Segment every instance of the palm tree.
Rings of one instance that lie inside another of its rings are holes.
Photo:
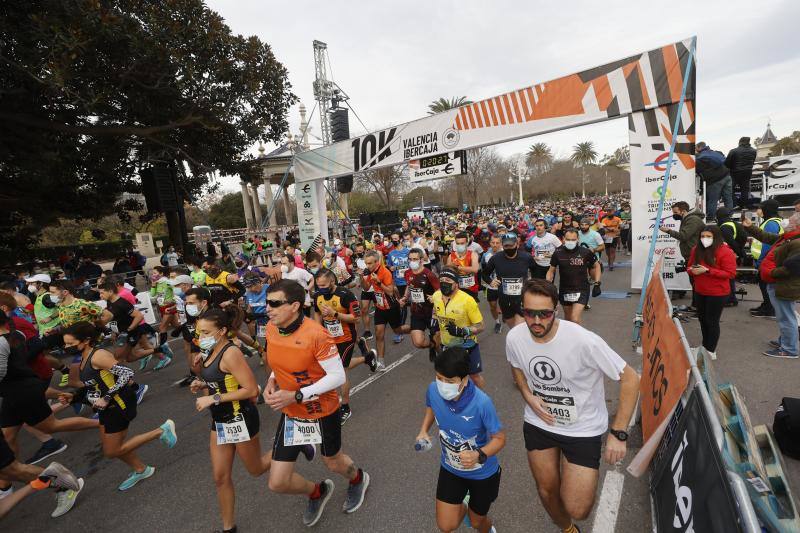
[[[472,101],[468,100],[466,96],[462,96],[458,97],[453,97],[449,99],[442,97],[434,101],[428,106],[429,108],[428,114],[430,115],[439,113],[465,105],[468,105],[474,103]]]
[[[589,141],[579,143],[574,146],[572,155],[570,156],[570,160],[581,168],[582,172],[582,198],[585,198],[585,186],[586,178],[585,167],[588,165],[593,165],[596,161],[598,157],[598,153],[594,148],[594,143]]]
[[[554,158],[550,148],[545,142],[539,142],[530,146],[530,147],[527,153],[527,165],[534,170],[536,176],[538,176],[549,170],[553,162]]]

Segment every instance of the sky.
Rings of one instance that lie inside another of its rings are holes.
[[[327,42],[332,78],[350,97],[350,104],[370,131],[426,116],[428,104],[440,97],[465,96],[474,101],[583,70],[697,35],[697,138],[726,153],[742,137],[763,135],[768,120],[779,139],[800,128],[800,33],[795,26],[800,17],[800,1],[690,1],[652,2],[627,0],[553,2],[545,1],[410,0],[328,1],[206,0],[209,7],[222,15],[235,34],[256,35],[271,46],[276,58],[288,69],[292,90],[310,112],[314,106],[312,83],[314,79],[313,40]],[[592,140],[601,156],[629,143],[625,118],[497,145],[498,150],[504,157],[525,151],[534,142],[547,142],[557,157],[567,157],[577,142]],[[223,190],[239,190],[237,177],[221,177],[220,184]],[[289,118],[292,133],[299,133],[298,105],[292,107]],[[350,136],[362,135],[366,131],[350,113]],[[315,111],[310,132],[320,136],[319,114]]]

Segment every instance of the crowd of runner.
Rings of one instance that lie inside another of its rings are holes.
[[[464,520],[483,533],[496,531],[488,514],[502,482],[499,455],[507,438],[486,387],[478,335],[487,330],[506,335],[506,355],[524,403],[524,438],[531,470],[544,508],[561,530],[572,533],[590,513],[596,497],[603,434],[606,460],[613,465],[625,456],[627,424],[636,403],[639,376],[598,336],[579,325],[591,298],[600,295],[603,266],[613,271],[617,253],[631,254],[630,207],[623,196],[536,203],[524,207],[482,209],[474,213],[436,214],[424,220],[403,220],[388,232],[365,231],[344,241],[323,242],[303,255],[290,239],[275,248],[268,267],[251,240],[245,253],[226,257],[172,257],[151,271],[149,295],[161,318],[149,324],[138,304],[136,285],[127,273],[100,270],[90,296],[69,279],[56,279],[51,273],[25,271],[0,287],[0,425],[0,517],[23,498],[49,486],[58,496],[54,517],[70,511],[85,483],[57,462],[37,467],[68,446],[52,435],[66,431],[98,430],[104,456],[123,460],[131,472],[116,488],[124,492],[155,474],[157,465],[144,464],[135,450],[156,439],[169,450],[177,445],[179,427],[170,419],[144,433],[127,434],[149,386],[138,383],[136,374],[151,365],[156,372],[175,362],[186,370],[178,384],[196,396],[196,410],[210,412],[209,449],[223,532],[236,531],[233,461],[237,455],[251,476],[267,476],[270,491],[308,499],[302,521],[308,527],[318,523],[337,483],[332,480],[309,481],[298,472],[297,459],[320,460],[346,484],[342,511],[355,513],[363,503],[372,478],[346,451],[341,428],[350,418],[348,371],[363,364],[373,372],[386,371],[387,325],[392,343],[399,344],[409,335],[414,348],[427,350],[435,377],[428,387],[417,449],[431,448],[430,430],[436,422],[441,446],[441,464],[436,492],[436,522],[441,531],[455,531]],[[271,450],[261,449],[259,404],[280,413]],[[621,381],[619,408],[610,425],[602,376]],[[19,462],[18,431],[26,430],[43,444],[25,463]],[[181,339],[186,360],[177,362],[168,339]],[[484,318],[478,303],[485,297],[492,316]],[[559,305],[565,319],[556,318]]]

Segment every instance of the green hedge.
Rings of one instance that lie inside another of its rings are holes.
[[[127,248],[133,248],[133,240],[119,240],[98,243],[67,245],[14,250],[1,262],[8,266],[12,266],[21,263],[26,264],[34,261],[57,262],[59,257],[67,252],[82,249],[84,256],[91,256],[97,261],[113,260]],[[160,240],[167,242],[168,236],[153,237],[154,242]]]

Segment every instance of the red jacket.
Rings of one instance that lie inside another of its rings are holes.
[[[706,296],[727,296],[731,293],[730,280],[735,278],[736,274],[736,258],[734,252],[727,244],[723,244],[717,248],[715,256],[715,265],[712,266],[700,261],[700,264],[709,270],[701,275],[693,275],[691,268],[687,270],[687,273],[694,278],[694,290],[699,294]],[[687,265],[691,266],[695,264],[695,254],[697,247],[703,245],[698,243],[692,250]]]

